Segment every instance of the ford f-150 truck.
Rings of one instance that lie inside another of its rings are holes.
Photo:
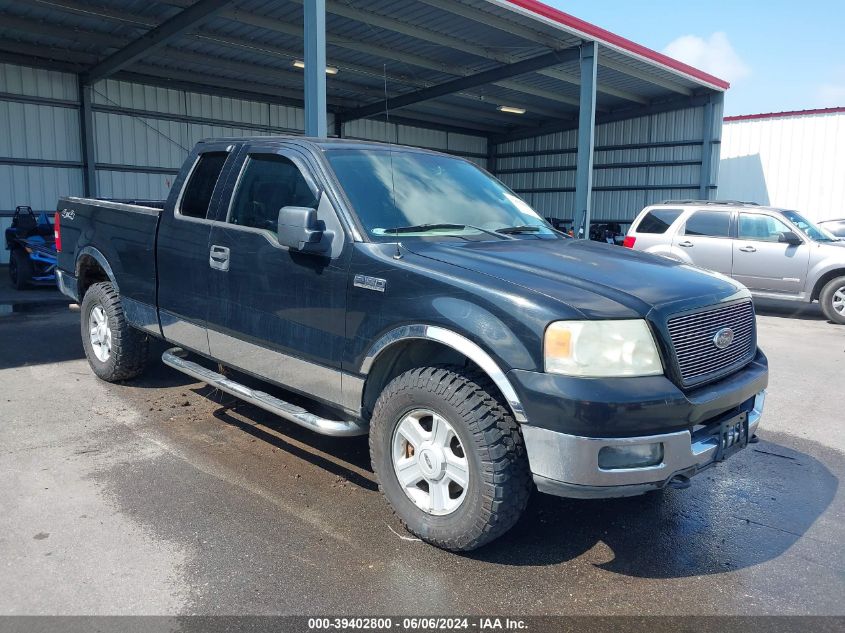
[[[81,303],[81,337],[94,374],[113,383],[139,376],[147,363],[150,336],[174,345],[162,356],[165,364],[318,433],[340,436],[368,434],[373,469],[391,506],[412,534],[446,549],[470,551],[513,527],[533,490],[577,498],[618,497],[689,485],[689,478],[755,440],[768,379],[768,361],[757,345],[754,309],[747,289],[729,278],[656,256],[564,236],[494,177],[464,159],[419,149],[355,141],[265,137],[201,141],[188,157],[165,202],[60,198],[56,215],[59,284],[65,294]]]

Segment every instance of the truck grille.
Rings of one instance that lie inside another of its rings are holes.
[[[755,317],[752,303],[749,301],[670,318],[667,325],[681,378],[684,386],[705,381],[751,360],[755,352]],[[733,339],[723,350],[716,345],[715,339],[718,333],[725,328],[730,328],[733,334]]]

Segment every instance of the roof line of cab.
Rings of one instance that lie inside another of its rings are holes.
[[[417,152],[450,156],[452,155],[435,150],[398,144],[359,139],[321,138],[306,137],[297,135],[262,135],[258,136],[212,138],[201,139],[197,144],[206,144],[230,142],[234,143],[249,142],[263,142],[271,146],[274,142],[283,143],[293,143],[317,149],[326,149],[336,147],[386,150],[400,148],[404,151],[408,150]]]

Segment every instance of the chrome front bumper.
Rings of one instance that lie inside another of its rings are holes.
[[[620,438],[595,438],[564,434],[524,424],[522,430],[534,479],[540,491],[561,496],[581,498],[597,498],[631,496],[662,488],[675,476],[682,475],[688,477],[713,464],[718,452],[718,440],[713,434],[696,439],[688,430],[658,435]],[[663,443],[663,460],[660,464],[644,467],[609,469],[599,468],[598,457],[601,448],[654,443]],[[748,414],[748,438],[752,438],[758,428],[765,400],[765,390],[755,396],[753,408]]]

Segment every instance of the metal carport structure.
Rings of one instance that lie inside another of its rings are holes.
[[[632,217],[644,204],[667,197],[710,197],[716,186],[723,95],[728,83],[533,0],[168,0],[0,0],[0,193],[0,210],[26,203],[49,209],[57,193],[136,197],[162,196],[189,147],[202,136],[307,132],[421,145],[465,156],[494,173],[547,216],[578,221]]]

